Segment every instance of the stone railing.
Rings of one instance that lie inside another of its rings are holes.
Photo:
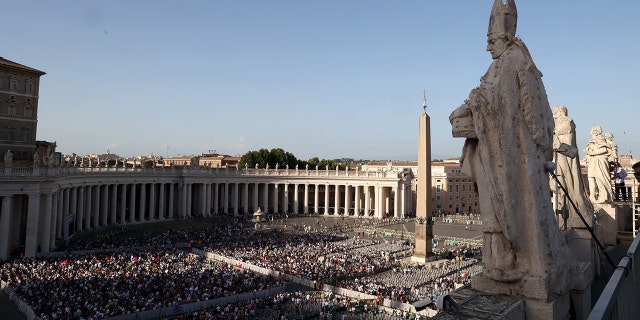
[[[120,166],[102,167],[83,167],[67,166],[45,167],[9,167],[0,168],[0,179],[28,177],[35,178],[90,174],[111,174],[116,173],[139,174],[150,174],[154,173],[167,174],[211,175],[216,176],[226,176],[230,175],[237,176],[254,176],[311,177],[366,178],[389,178],[398,179],[398,173],[394,172],[374,172],[354,170],[311,170],[281,169],[264,169],[260,168],[256,169],[239,169],[234,167],[224,168],[214,168],[202,166],[198,167],[126,167]]]

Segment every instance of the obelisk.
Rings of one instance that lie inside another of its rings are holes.
[[[432,250],[433,229],[432,216],[432,202],[431,195],[432,191],[431,170],[431,152],[430,129],[430,118],[426,112],[426,91],[425,89],[423,107],[424,111],[419,118],[418,160],[417,187],[417,197],[415,227],[415,250],[411,260],[415,262],[425,263],[434,256]]]

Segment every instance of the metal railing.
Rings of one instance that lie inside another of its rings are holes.
[[[640,238],[636,237],[628,250],[626,255],[621,259],[608,282],[597,301],[587,319],[589,320],[614,319],[637,319],[640,314],[640,267],[638,263],[640,260]]]

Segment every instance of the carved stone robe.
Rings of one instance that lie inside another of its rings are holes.
[[[476,179],[484,234],[483,259],[483,275],[497,282],[510,282],[521,281],[523,294],[528,290],[536,290],[543,297],[548,292],[566,292],[570,285],[568,273],[572,264],[567,262],[569,255],[568,249],[560,233],[551,203],[548,174],[545,170],[545,163],[552,160],[552,140],[554,123],[540,71],[535,66],[524,43],[516,39],[503,54],[493,61],[486,74],[482,77],[480,86],[472,91],[467,101],[450,116],[452,124],[457,116],[470,113],[475,134],[466,140],[463,150],[462,169],[464,173]]]

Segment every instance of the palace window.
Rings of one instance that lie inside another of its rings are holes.
[[[10,82],[10,90],[13,91],[18,91],[19,89],[19,83],[17,79],[11,79]]]
[[[7,140],[15,140],[16,137],[15,128],[10,127],[8,128],[7,129]]]
[[[35,84],[30,81],[28,81],[26,85],[26,93],[33,94],[35,90]]]
[[[23,141],[26,142],[31,142],[32,138],[32,134],[30,130],[24,130],[23,133]]]

